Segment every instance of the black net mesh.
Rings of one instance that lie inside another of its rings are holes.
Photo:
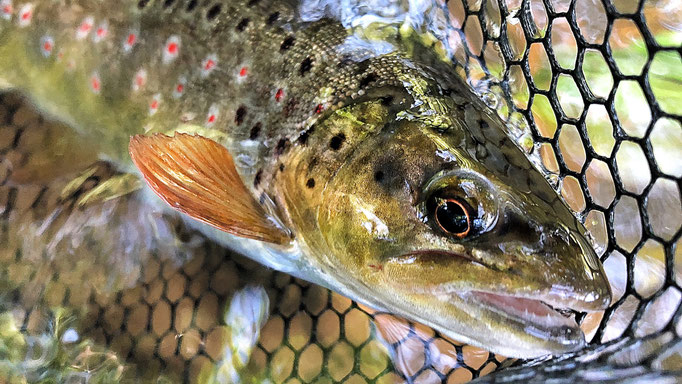
[[[47,122],[15,95],[0,97],[0,233],[3,246],[0,256],[0,289],[3,305],[0,317],[0,378],[35,381],[57,377],[75,382],[137,379],[206,382],[217,377],[230,381],[290,383],[440,382],[455,383],[476,379],[502,382],[555,380],[561,382],[655,378],[663,380],[682,374],[682,337],[680,276],[682,263],[680,242],[682,159],[682,59],[682,13],[675,1],[539,0],[455,0],[434,5],[431,16],[441,21],[438,39],[446,41],[460,75],[509,122],[510,131],[591,231],[592,241],[606,267],[614,292],[613,304],[605,313],[576,315],[591,342],[585,350],[549,359],[514,361],[446,338],[427,327],[367,308],[324,288],[272,271],[223,250],[173,218],[151,213],[131,194],[110,201],[81,204],[99,186],[119,176],[100,161],[85,171],[71,168],[47,185],[13,185],[7,181],[29,162],[30,146],[47,132],[57,137],[66,128]],[[240,349],[226,314],[245,287],[262,284],[269,298],[269,314],[258,339],[254,348]],[[68,222],[89,222],[74,233],[59,232]],[[46,250],[27,240],[34,237],[51,240]],[[65,341],[74,329],[84,341],[78,345]],[[81,268],[76,260],[98,260]],[[110,282],[118,270],[124,272],[120,281]],[[28,346],[26,358],[16,356]],[[22,361],[18,368],[6,362]]]
[[[472,2],[454,0],[447,3],[449,23],[458,30],[454,37],[455,55],[473,87],[498,94],[498,112],[514,124],[529,122],[532,148],[520,134],[520,144],[538,155],[549,178],[590,230],[613,287],[615,301],[603,315],[577,315],[592,342],[585,351],[553,359],[520,363],[520,368],[506,369],[488,379],[492,381],[545,380],[552,378],[561,382],[580,380],[617,380],[629,377],[649,378],[680,374],[682,367],[680,335],[680,229],[682,214],[680,198],[682,114],[679,89],[681,69],[680,3],[665,1],[494,1]]]

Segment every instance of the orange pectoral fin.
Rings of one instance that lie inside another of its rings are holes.
[[[290,236],[271,219],[248,191],[237,172],[232,157],[226,148],[212,140],[204,137],[180,133],[171,136],[156,134],[151,136],[137,135],[131,138],[129,145],[129,151],[134,163],[154,192],[175,209],[192,217],[233,235],[284,245],[290,241]]]

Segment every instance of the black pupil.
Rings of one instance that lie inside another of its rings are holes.
[[[457,203],[450,201],[442,201],[438,206],[435,213],[437,221],[444,230],[450,233],[459,234],[466,232],[469,227],[468,219],[462,207]]]

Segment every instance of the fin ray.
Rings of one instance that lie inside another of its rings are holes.
[[[175,209],[212,226],[234,235],[279,244],[289,243],[290,237],[286,230],[276,225],[246,188],[236,170],[232,157],[224,147],[209,138],[176,132],[174,136],[159,134],[149,136],[139,135],[133,137],[130,142],[129,149],[133,161],[155,193]]]

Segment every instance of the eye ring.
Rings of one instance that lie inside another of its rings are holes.
[[[436,205],[433,214],[434,221],[443,232],[461,239],[467,236],[471,231],[472,226],[470,209],[467,203],[458,198],[447,197],[449,198],[436,198]]]

